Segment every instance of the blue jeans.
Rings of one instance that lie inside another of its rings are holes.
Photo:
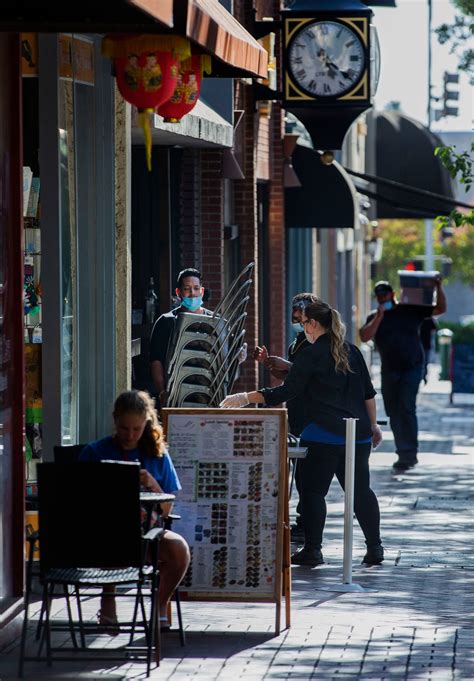
[[[395,448],[401,462],[408,463],[415,463],[418,450],[418,427],[416,411],[416,399],[423,372],[423,365],[421,363],[410,369],[397,371],[382,371],[381,379],[384,404],[386,413],[390,420],[390,424],[395,440]]]

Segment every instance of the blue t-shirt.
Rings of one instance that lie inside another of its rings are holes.
[[[321,443],[333,445],[345,445],[345,436],[335,434],[328,431],[317,424],[313,422],[305,427],[300,436],[300,441]],[[366,444],[371,442],[371,437],[369,438],[357,440],[355,444]]]
[[[182,489],[175,469],[168,453],[166,452],[160,457],[151,457],[146,455],[138,449],[124,451],[119,448],[112,437],[109,436],[89,444],[81,452],[79,458],[82,461],[100,461],[104,460],[121,461],[137,461],[150,473],[160,486],[164,493],[174,493]]]

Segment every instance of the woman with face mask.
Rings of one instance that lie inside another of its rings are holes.
[[[305,543],[292,557],[292,564],[314,566],[324,563],[321,549],[326,513],[325,498],[334,474],[343,488],[345,475],[345,418],[356,418],[355,499],[354,510],[366,540],[367,550],[362,563],[373,565],[383,562],[383,549],[380,537],[380,514],[376,496],[370,488],[369,461],[371,447],[376,447],[382,441],[382,434],[376,420],[375,392],[363,357],[358,348],[345,340],[345,328],[337,311],[324,301],[319,300],[303,308],[301,323],[309,346],[299,353],[282,385],[228,396],[219,406],[228,408],[243,407],[249,404],[263,404],[269,407],[275,406],[296,396],[303,397],[306,406],[305,426],[301,434],[301,444],[308,447],[308,456],[301,462],[302,500]]]

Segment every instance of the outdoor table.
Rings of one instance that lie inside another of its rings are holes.
[[[295,442],[293,447],[293,444],[288,446],[288,460],[292,467],[291,472],[291,476],[289,488],[289,499],[291,499],[292,491],[293,488],[296,470],[297,460],[306,458],[308,451],[307,447],[300,446],[299,442],[299,438],[294,437]]]

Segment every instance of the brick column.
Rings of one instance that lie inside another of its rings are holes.
[[[285,256],[286,246],[284,211],[283,160],[283,145],[284,123],[281,107],[274,103],[272,107],[269,135],[270,169],[269,200],[268,233],[268,277],[272,284],[273,293],[277,292],[281,302],[279,305],[272,305],[272,313],[270,317],[270,329],[272,353],[286,357],[285,327],[287,311],[285,306],[286,294],[286,260]],[[276,385],[281,382],[277,379],[272,378],[272,385]]]
[[[237,97],[238,107],[245,110],[244,119],[241,124],[244,128],[243,161],[243,171],[246,179],[234,181],[235,218],[239,228],[240,256],[241,268],[252,261],[256,263],[253,278],[254,282],[249,292],[250,298],[247,308],[246,331],[246,340],[250,351],[249,355],[258,342],[258,252],[257,207],[256,154],[255,133],[253,102],[250,89],[244,86],[240,86]],[[234,386],[233,392],[244,389],[251,390],[258,387],[258,364],[249,356],[248,360],[241,365],[239,379]]]
[[[224,191],[222,173],[222,150],[201,150],[200,174],[201,178],[201,229],[202,263],[201,270],[205,287],[210,288],[211,296],[209,303],[210,310],[214,308],[223,296],[224,268]]]

